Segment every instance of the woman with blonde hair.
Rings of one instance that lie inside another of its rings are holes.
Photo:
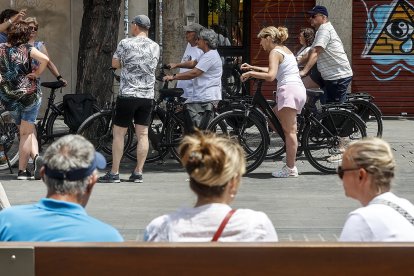
[[[306,90],[299,75],[299,71],[296,59],[294,55],[284,44],[288,36],[288,32],[287,28],[270,26],[262,29],[257,36],[261,39],[260,44],[266,52],[269,52],[269,67],[263,67],[253,66],[246,63],[242,64],[241,69],[247,71],[241,75],[241,80],[245,81],[250,78],[263,79],[267,81],[273,81],[277,78],[277,87],[276,98],[277,106],[273,109],[280,121],[285,135],[286,153],[286,163],[281,170],[272,173],[272,176],[280,178],[294,177],[298,177],[298,170],[295,164],[298,144],[297,137],[297,124],[296,117],[301,111],[306,101]]]
[[[144,236],[144,241],[192,242],[225,241],[278,241],[277,235],[273,225],[266,214],[248,209],[232,209],[229,205],[234,199],[238,191],[242,176],[245,172],[245,160],[243,150],[239,144],[234,141],[224,137],[218,137],[213,134],[204,134],[197,132],[192,136],[187,136],[182,140],[179,150],[182,164],[189,175],[190,187],[197,197],[195,207],[183,208],[171,214],[161,216],[153,220],[146,228]]]
[[[346,196],[353,198],[359,201],[363,207],[355,210],[349,214],[340,237],[340,241],[414,241],[414,206],[408,200],[398,197],[390,191],[391,187],[391,182],[394,177],[395,166],[395,162],[392,150],[388,143],[381,139],[377,138],[367,138],[353,143],[348,146],[343,155],[342,165],[338,167],[337,171],[339,176],[342,180]]]

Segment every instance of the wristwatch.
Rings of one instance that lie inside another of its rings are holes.
[[[12,19],[8,19],[8,23],[11,25],[14,23],[10,20]]]

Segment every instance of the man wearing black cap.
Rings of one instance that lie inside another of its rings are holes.
[[[302,77],[310,78],[317,82],[325,91],[324,99],[321,99],[322,102],[338,102],[343,103],[346,99],[346,91],[352,79],[353,73],[341,40],[332,25],[328,19],[328,12],[326,7],[317,5],[312,10],[308,11],[311,25],[317,30],[313,44],[308,56],[308,62],[300,73]],[[307,75],[316,62],[317,66],[323,80],[322,82],[318,81]],[[304,83],[308,83],[308,79],[304,79]]]
[[[103,176],[99,178],[99,182],[110,183],[120,183],[119,169],[124,147],[124,140],[127,129],[133,119],[138,143],[137,148],[137,163],[128,180],[137,183],[143,182],[143,178],[142,174],[149,147],[148,138],[148,126],[150,122],[153,106],[155,79],[155,72],[158,62],[160,54],[160,49],[158,44],[148,38],[148,31],[151,25],[150,20],[146,15],[138,15],[132,21],[131,30],[133,37],[127,38],[120,41],[116,50],[113,56],[112,63],[112,68],[121,68],[120,83],[120,89],[116,105],[116,114],[114,120],[112,154],[113,160],[111,169]]]
[[[0,212],[0,241],[68,241],[91,242],[119,242],[124,240],[116,229],[92,217],[88,216],[84,208],[88,202],[94,186],[98,178],[96,169],[104,169],[106,165],[105,159],[101,154],[96,152],[92,144],[80,135],[67,135],[52,143],[46,151],[43,158],[44,164],[40,173],[43,180],[47,187],[47,196],[35,204],[18,206],[7,208]]]

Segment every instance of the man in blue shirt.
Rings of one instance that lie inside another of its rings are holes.
[[[87,215],[85,208],[98,177],[96,169],[104,169],[106,165],[105,159],[101,154],[96,152],[92,144],[80,135],[67,135],[54,142],[46,151],[43,157],[43,165],[40,174],[47,187],[47,196],[35,204],[11,207],[0,211],[0,241],[48,241],[63,242],[67,241],[90,242],[120,242],[124,240],[115,228]]]
[[[0,43],[4,43],[7,42],[7,31],[10,26],[14,23],[19,22],[26,14],[26,9],[21,9],[23,10],[18,11],[11,9],[5,9],[7,10],[3,10],[0,14]]]

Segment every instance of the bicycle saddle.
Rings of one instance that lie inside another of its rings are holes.
[[[182,88],[170,88],[166,89],[164,88],[159,90],[160,95],[162,98],[173,97],[177,97],[177,98],[181,96],[184,92]]]
[[[306,92],[307,96],[312,97],[319,97],[324,94],[324,91],[321,89],[306,89]]]
[[[56,89],[60,88],[64,86],[64,83],[61,81],[57,81],[53,82],[42,82],[41,85],[42,86],[47,88]]]

